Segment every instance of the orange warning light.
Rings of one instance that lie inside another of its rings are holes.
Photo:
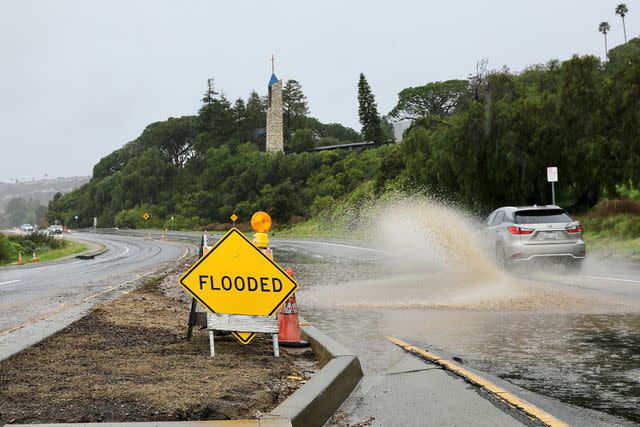
[[[262,211],[258,211],[252,216],[251,221],[251,225],[255,232],[260,233],[267,233],[271,229],[272,223],[271,217],[267,213]]]

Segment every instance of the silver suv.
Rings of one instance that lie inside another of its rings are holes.
[[[571,267],[579,269],[585,257],[586,251],[586,245],[582,237],[583,227],[565,211],[559,207],[551,205],[539,206],[533,206],[524,207],[501,207],[490,214],[484,224],[483,233],[486,240],[489,244],[491,252],[501,266],[507,268],[514,264],[542,258],[564,261]]]

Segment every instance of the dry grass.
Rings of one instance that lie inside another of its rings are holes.
[[[622,200],[608,200],[608,199],[599,203],[593,214],[597,217],[602,218],[611,216],[617,214],[621,214],[625,213],[630,214],[640,215],[640,200],[630,200],[626,199]]]

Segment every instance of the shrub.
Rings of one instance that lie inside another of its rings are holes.
[[[66,241],[62,239],[57,239],[53,237],[46,232],[42,231],[39,231],[28,234],[11,236],[8,238],[19,245],[23,249],[28,252],[51,249],[57,249],[66,246]]]
[[[7,261],[15,260],[20,252],[25,256],[33,252],[40,252],[52,249],[56,249],[64,247],[67,242],[63,239],[57,239],[44,232],[35,232],[30,234],[6,236],[0,234],[0,261],[6,262]]]
[[[616,238],[629,239],[640,237],[640,215],[624,214],[617,214],[602,218],[595,216],[589,216],[580,219],[586,232],[591,232],[597,234],[601,234]]]
[[[626,215],[622,216],[618,216],[618,221],[615,227],[615,234],[619,237],[629,239],[640,237],[640,216],[635,216]]]
[[[9,260],[12,259],[13,255],[13,248],[8,238],[3,235],[0,235],[0,261],[4,262]]]

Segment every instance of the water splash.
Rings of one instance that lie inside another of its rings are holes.
[[[429,271],[467,272],[479,281],[504,279],[504,275],[487,255],[487,251],[480,241],[477,224],[460,209],[443,203],[431,198],[419,197],[395,196],[376,206],[373,226],[380,231],[378,243],[397,255],[396,261],[400,261],[403,267],[412,266]]]

